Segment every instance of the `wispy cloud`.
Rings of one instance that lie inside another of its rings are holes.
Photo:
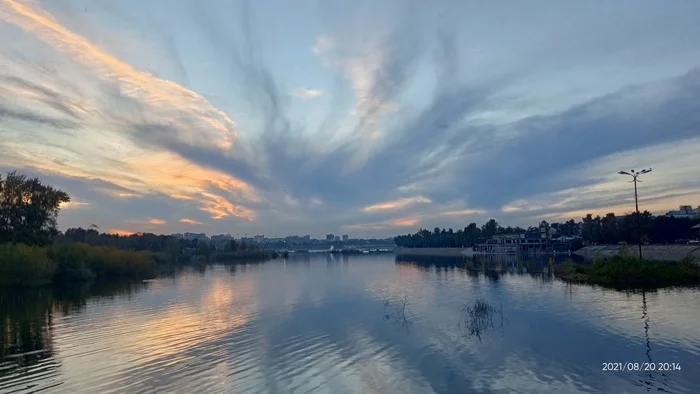
[[[421,216],[412,216],[410,217],[406,217],[390,219],[384,221],[378,222],[357,224],[347,225],[343,228],[354,230],[378,230],[394,228],[401,227],[413,227],[417,225],[421,220]]]
[[[292,91],[292,96],[299,99],[306,100],[323,96],[323,91],[316,89],[302,88],[298,88]]]
[[[148,218],[148,221],[146,221],[150,224],[158,225],[162,225],[167,223],[167,221],[162,219],[156,218]]]
[[[437,215],[440,216],[452,216],[454,217],[472,215],[482,215],[486,213],[486,211],[485,210],[475,209],[462,209],[460,210],[456,210],[441,212]]]
[[[196,225],[200,225],[204,223],[195,220],[186,218],[183,218],[179,220],[180,223]]]
[[[76,209],[90,205],[89,202],[74,200],[75,199],[71,200],[71,201],[63,203],[60,204],[60,208],[65,210]]]
[[[605,3],[605,12],[585,2],[541,12],[525,5],[504,7],[492,3],[473,13],[464,2],[317,3],[320,34],[310,43],[308,35],[286,34],[284,42],[262,39],[269,31],[300,32],[297,18],[285,18],[285,26],[269,25],[268,12],[292,12],[286,1],[271,9],[256,2],[214,2],[196,6],[175,1],[164,19],[155,4],[125,3],[121,11],[93,8],[89,14],[60,2],[0,1],[0,35],[12,38],[0,51],[0,168],[31,172],[90,203],[91,209],[69,209],[61,213],[62,227],[96,221],[105,228],[148,228],[147,217],[215,218],[206,229],[225,232],[234,225],[237,231],[322,234],[355,222],[355,234],[389,235],[410,225],[458,227],[491,214],[502,223],[525,225],[542,217],[561,217],[589,210],[626,209],[632,197],[625,181],[613,179],[619,169],[655,167],[641,187],[645,208],[693,202],[700,187],[692,170],[699,167],[695,138],[700,124],[700,58],[691,37],[700,35],[692,1],[680,1],[671,8],[650,2],[637,3],[634,14],[623,3]],[[631,15],[623,26],[613,17],[622,13]],[[193,47],[192,35],[208,45]],[[178,227],[175,219],[158,228]],[[550,24],[547,20],[567,20],[566,24]],[[511,26],[515,34],[493,26]]]
[[[365,212],[376,212],[381,211],[402,209],[411,205],[418,204],[425,204],[433,202],[430,199],[423,196],[413,196],[415,197],[403,198],[391,201],[387,201],[367,206],[362,209]]]
[[[142,197],[142,195],[135,193],[122,190],[107,188],[101,187],[103,188],[95,188],[95,190],[101,193],[111,196],[121,198],[127,198]]]

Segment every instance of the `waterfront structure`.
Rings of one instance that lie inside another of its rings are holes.
[[[557,236],[556,230],[542,224],[539,228],[531,228],[524,233],[506,234],[497,234],[493,236],[485,242],[474,246],[472,250],[478,254],[534,254],[569,253],[573,243],[581,240],[581,237],[575,237]]]
[[[681,205],[678,210],[674,210],[667,212],[665,216],[670,217],[696,219],[700,218],[700,205],[694,210],[691,205]]]

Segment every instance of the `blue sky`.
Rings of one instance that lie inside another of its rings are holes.
[[[615,173],[622,169],[654,167],[641,186],[642,207],[658,213],[682,204],[700,205],[700,155],[700,48],[695,42],[700,33],[698,1],[535,2],[403,1],[320,2],[316,1],[119,1],[0,1],[0,168],[34,174],[67,191],[74,200],[60,212],[60,228],[97,224],[103,231],[197,232],[265,235],[347,233],[356,236],[388,236],[437,226],[458,228],[493,217],[503,224],[519,225],[581,217],[586,213],[629,212],[633,205],[630,185]]]

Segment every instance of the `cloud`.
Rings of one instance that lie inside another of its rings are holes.
[[[242,232],[324,233],[353,222],[371,229],[356,232],[389,235],[395,231],[389,215],[421,220],[415,224],[459,227],[472,216],[497,215],[499,222],[525,225],[540,217],[628,206],[630,191],[608,176],[623,168],[655,167],[644,185],[645,206],[675,204],[699,189],[692,175],[677,168],[696,168],[700,163],[688,148],[699,127],[700,61],[691,38],[700,33],[689,2],[670,8],[643,2],[622,27],[613,15],[628,14],[626,5],[609,3],[605,12],[583,3],[570,7],[549,7],[545,13],[526,6],[471,8],[461,2],[318,3],[320,36],[285,36],[285,43],[265,38],[298,27],[291,17],[281,26],[265,7],[254,2],[209,4],[202,7],[174,0],[167,18],[159,16],[157,6],[126,3],[122,8],[84,13],[62,3],[0,1],[0,35],[10,37],[0,49],[0,166],[51,175],[71,186],[66,190],[100,207],[97,218],[86,218],[83,210],[67,210],[61,214],[61,224],[97,221],[105,228],[122,228],[122,217],[199,217],[203,212],[219,220],[209,224],[212,231],[226,231],[236,217]],[[306,103],[294,102],[294,96],[308,97],[322,91],[324,99]],[[164,76],[187,82],[187,89]]]
[[[206,212],[210,213],[213,219],[222,219],[228,216],[233,216],[240,217],[249,221],[254,221],[256,217],[256,212],[243,206],[233,204],[223,197],[221,196],[208,193],[202,193],[202,196],[208,200],[203,202],[201,209]]]
[[[157,218],[148,218],[148,221],[146,221],[150,224],[158,225],[162,225],[167,223],[167,221]]]
[[[457,216],[478,215],[483,215],[487,212],[485,210],[475,209],[460,209],[462,210],[457,210],[442,212],[439,213],[438,216]]]
[[[99,187],[94,189],[103,194],[114,197],[121,198],[129,198],[142,197],[142,195],[135,193],[117,189],[103,187]]]
[[[351,230],[379,230],[400,227],[413,227],[417,225],[421,220],[421,216],[414,216],[410,217],[406,217],[390,219],[383,221],[379,222],[347,225],[343,227]]]
[[[201,225],[204,223],[195,220],[186,218],[183,218],[178,221],[181,223],[196,225]]]
[[[76,209],[90,205],[90,203],[88,202],[80,201],[73,199],[71,201],[63,203],[60,204],[60,208],[63,210],[67,210]]]
[[[120,85],[121,94],[150,106],[151,110],[180,117],[181,122],[197,128],[196,134],[190,127],[172,128],[176,138],[192,143],[207,145],[213,144],[223,149],[230,148],[236,135],[235,124],[226,114],[210,105],[207,100],[198,94],[173,82],[161,79],[140,71],[111,55],[80,35],[75,33],[59,23],[44,11],[12,0],[6,0],[0,11],[0,18],[33,34],[50,46],[71,56],[73,60],[95,73],[100,79]]]
[[[69,95],[81,96],[79,91],[68,89],[60,96],[51,88],[15,76],[5,77],[13,82],[13,96],[29,108],[35,107],[34,102],[50,103],[53,109],[58,98],[74,107],[67,113],[79,114],[81,122],[57,120],[42,115],[0,107],[0,118],[28,121],[52,127],[29,132],[17,127],[10,129],[0,149],[3,154],[0,164],[9,166],[18,165],[70,177],[102,180],[122,191],[112,194],[118,197],[161,194],[183,196],[199,201],[201,209],[211,212],[213,206],[230,205],[238,208],[221,210],[215,214],[219,218],[241,214],[249,221],[255,216],[252,209],[245,206],[245,202],[259,202],[260,198],[254,187],[229,173],[204,167],[177,153],[184,146],[217,149],[227,155],[234,151],[235,123],[223,112],[214,107],[200,95],[177,84],[137,70],[61,24],[44,11],[15,1],[5,1],[0,9],[0,19],[19,27],[67,57],[85,70],[83,82],[91,81],[101,86],[107,94],[103,96],[88,96],[94,101],[81,103]],[[58,85],[66,82],[47,74],[42,74],[39,80]],[[31,68],[23,69],[18,67],[15,72],[24,74],[35,72]],[[55,129],[66,129],[67,122],[72,126],[60,135]],[[168,119],[171,123],[163,124],[162,119]]]
[[[108,233],[117,235],[122,236],[129,236],[137,233],[132,231],[120,229],[110,229],[109,228]]]
[[[383,202],[364,207],[362,210],[365,212],[373,212],[389,210],[395,210],[404,208],[411,205],[418,204],[425,204],[433,202],[430,199],[423,196],[415,196],[408,198],[404,198],[396,200]]]
[[[316,89],[301,88],[297,88],[291,93],[293,97],[304,100],[306,100],[323,96],[323,91]]]

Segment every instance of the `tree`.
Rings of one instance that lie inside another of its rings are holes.
[[[4,181],[0,175],[0,242],[23,243],[33,245],[41,245],[49,243],[52,237],[56,235],[57,217],[62,203],[66,203],[70,201],[68,194],[62,191],[41,183],[38,178],[30,179],[14,171],[7,173]]]
[[[227,243],[225,247],[225,251],[230,252],[237,252],[238,250],[238,245],[235,240],[232,239],[229,243]]]
[[[619,233],[617,220],[614,213],[608,213],[601,221],[601,242],[611,244],[617,243],[619,240]]]
[[[499,228],[499,224],[497,223],[495,219],[490,219],[489,221],[482,226],[482,236],[486,238],[489,238],[496,234]]]

